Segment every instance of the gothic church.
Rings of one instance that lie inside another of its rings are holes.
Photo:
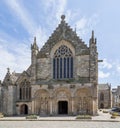
[[[28,114],[47,115],[47,116],[54,115],[52,116],[65,114],[67,115],[88,114],[95,115],[97,114],[98,104],[97,87],[98,89],[98,55],[97,51],[96,40],[94,37],[94,33],[92,30],[92,35],[89,42],[89,47],[78,37],[76,33],[65,21],[65,17],[66,16],[62,15],[60,24],[58,26],[52,34],[44,45],[40,50],[38,46],[35,37],[33,43],[31,46],[31,64],[26,71],[24,71],[21,73],[14,73],[16,72],[10,73],[9,68],[4,79],[0,84],[0,111],[6,115],[21,115]]]

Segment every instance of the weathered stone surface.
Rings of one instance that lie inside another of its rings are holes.
[[[99,109],[106,108],[106,109],[110,109],[112,107],[111,100],[112,100],[111,93],[111,85],[107,83],[108,84],[99,84],[98,87],[98,105]]]
[[[15,114],[19,115],[24,114],[52,115],[65,114],[72,115],[76,115],[84,112],[84,114],[90,114],[95,115],[97,114],[98,104],[97,100],[98,100],[97,94],[98,94],[97,90],[98,80],[98,57],[96,45],[96,41],[93,35],[90,40],[89,47],[77,36],[76,32],[71,29],[69,25],[65,22],[65,18],[63,15],[61,22],[42,48],[41,48],[40,52],[37,45],[36,38],[34,38],[34,42],[31,46],[31,64],[29,68],[25,71],[19,75],[15,73],[11,74],[8,69],[8,71],[2,84],[1,89],[1,97],[3,97],[1,111],[7,115],[11,115]]]
[[[80,77],[89,77],[89,55],[85,55],[81,56],[77,56],[76,59],[77,63],[76,61],[77,72],[77,76]]]
[[[51,68],[50,59],[48,58],[42,58],[38,60],[37,65],[37,79],[43,80],[42,79],[44,80],[50,78],[50,74]]]

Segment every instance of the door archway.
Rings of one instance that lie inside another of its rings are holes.
[[[104,108],[104,104],[102,102],[100,105],[101,110],[102,109]]]
[[[20,110],[20,114],[24,115],[27,114],[28,114],[28,106],[26,104],[22,104],[24,105],[21,105]]]
[[[68,102],[66,101],[59,101],[58,104],[58,114],[68,114]]]

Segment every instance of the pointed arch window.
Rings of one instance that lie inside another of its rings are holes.
[[[53,58],[53,78],[56,79],[72,78],[73,78],[73,54],[71,50],[71,49],[64,45],[61,45],[55,52]]]
[[[102,93],[100,93],[100,100],[103,101],[104,101],[104,94]]]
[[[30,82],[28,81],[26,81],[26,79],[22,82],[21,83],[19,90],[19,99],[22,100],[30,100],[31,98],[31,89]]]

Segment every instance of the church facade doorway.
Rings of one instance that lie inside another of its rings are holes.
[[[66,101],[59,101],[58,104],[58,114],[68,114],[68,102]]]
[[[20,115],[21,114],[23,115],[28,114],[28,106],[26,104],[22,104],[24,105],[21,105],[20,111]]]

